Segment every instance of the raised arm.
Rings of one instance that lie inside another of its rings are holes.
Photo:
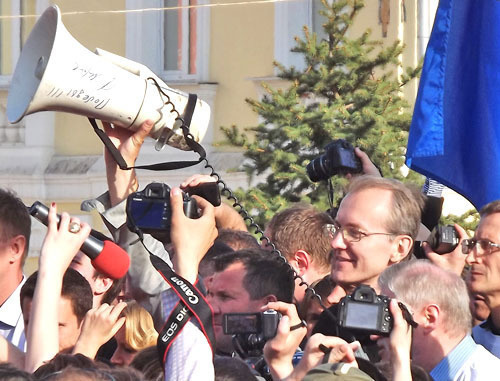
[[[91,229],[88,224],[82,223],[76,218],[71,219],[67,213],[63,213],[58,227],[55,204],[52,204],[49,210],[48,223],[48,230],[43,243],[40,255],[38,276],[32,303],[27,339],[27,348],[25,368],[28,372],[33,372],[45,361],[52,359],[59,352],[59,301],[61,296],[63,277],[72,259],[76,254],[89,234]],[[70,222],[80,226],[79,231],[70,232],[69,228]]]
[[[198,205],[201,209],[201,217],[197,219],[187,218],[184,214],[182,196],[180,188],[173,188],[171,192],[172,219],[171,232],[171,240],[175,247],[175,255],[173,261],[173,267],[174,271],[192,284],[196,282],[199,263],[217,236],[217,230],[215,226],[214,208],[208,201],[195,196]],[[184,327],[172,343],[165,360],[165,373],[169,380],[214,380],[214,371],[212,359],[212,350],[208,342],[196,320],[192,318]],[[179,299],[171,288],[162,294],[164,310],[164,319],[167,319]]]
[[[118,149],[128,166],[133,166],[139,154],[140,149],[145,139],[153,126],[153,122],[148,120],[135,132],[124,128],[114,127],[108,123],[103,122],[105,132]],[[136,175],[135,170],[121,170],[106,148],[104,156],[106,167],[106,174],[111,206],[115,206],[127,198],[128,195],[138,190],[138,181]]]

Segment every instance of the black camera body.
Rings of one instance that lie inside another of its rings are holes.
[[[265,340],[272,338],[276,335],[277,327],[279,323],[281,316],[276,310],[268,310],[267,311],[254,313],[229,313],[223,315],[223,329],[225,334],[235,335],[244,334],[258,334]]]
[[[389,309],[390,298],[382,295],[377,295],[374,289],[367,285],[361,285],[356,288],[352,294],[341,299],[339,303],[338,314],[338,325],[351,331],[386,336],[391,332],[393,325],[393,319]]]
[[[170,236],[171,216],[172,212],[170,202],[170,193],[171,189],[167,184],[153,182],[149,184],[141,191],[135,192],[129,195],[127,199],[126,209],[127,217],[127,225],[130,230],[134,232],[140,231],[161,238],[162,242],[167,243],[170,241]],[[195,199],[191,198],[188,194],[183,192],[183,207],[185,215],[190,218],[199,218],[199,214],[197,204]]]
[[[458,233],[453,225],[436,225],[433,229],[430,234],[426,240],[430,246],[433,251],[438,254],[444,254],[449,253],[457,247],[460,240]],[[420,242],[416,241],[413,252],[416,258],[425,259],[426,257]]]
[[[443,254],[448,253],[452,251],[457,247],[460,240],[457,231],[453,225],[436,225],[427,239],[427,241],[433,250],[433,251],[439,254]]]
[[[358,157],[355,155],[354,148],[349,142],[343,139],[337,139],[325,146],[325,153],[319,157],[313,160],[307,165],[306,169],[308,176],[312,182],[317,182],[321,180],[327,180],[331,177],[338,174],[359,173],[362,171],[362,164]]]
[[[266,310],[268,311],[253,313],[231,313],[223,315],[223,330],[225,334],[233,335],[233,340],[234,348],[242,358],[254,357],[258,357],[262,355],[262,351],[265,343],[276,335],[278,325],[281,317],[280,313],[274,310]]]

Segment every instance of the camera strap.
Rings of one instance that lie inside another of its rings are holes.
[[[189,94],[187,103],[183,117],[179,116],[177,117],[175,122],[182,131],[186,143],[190,149],[199,154],[199,159],[190,161],[176,161],[129,167],[116,147],[104,131],[99,128],[95,119],[93,118],[88,118],[88,119],[94,130],[94,131],[103,143],[107,150],[118,165],[120,169],[124,170],[139,169],[144,169],[157,171],[164,170],[174,170],[188,167],[196,165],[203,161],[206,157],[206,151],[199,143],[195,141],[192,135],[189,131],[189,128],[196,104],[197,99],[197,95],[193,94]]]
[[[178,296],[180,300],[171,313],[158,336],[157,347],[162,363],[164,363],[171,345],[188,321],[193,317],[197,320],[212,350],[213,355],[215,348],[215,336],[213,324],[213,311],[202,293],[197,286],[192,284],[174,272],[167,263],[160,258],[150,253],[150,259],[153,265]],[[201,282],[198,286],[202,286]]]

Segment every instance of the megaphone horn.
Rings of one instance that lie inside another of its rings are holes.
[[[147,67],[117,55],[98,49],[96,54],[85,48],[70,34],[62,23],[59,8],[52,5],[42,14],[28,37],[16,66],[9,91],[7,102],[7,116],[10,123],[17,123],[26,115],[42,111],[59,111],[72,113],[103,120],[119,126],[135,130],[148,118],[156,122],[150,136],[157,139],[168,135],[168,144],[180,149],[189,150],[181,130],[174,127],[175,119],[184,113],[188,102],[188,95],[180,91],[169,87]],[[204,101],[197,99],[192,117],[189,131],[196,141],[201,141],[206,132],[210,116],[210,108]]]

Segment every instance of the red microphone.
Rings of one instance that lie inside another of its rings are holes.
[[[82,245],[80,250],[89,257],[94,268],[99,272],[107,277],[114,279],[119,279],[126,275],[130,264],[130,259],[127,253],[120,247],[110,240],[97,238],[96,236],[101,237],[106,237],[93,229]],[[48,214],[49,208],[37,200],[28,210],[31,215],[47,226],[48,222]],[[57,216],[59,224],[60,216]]]

